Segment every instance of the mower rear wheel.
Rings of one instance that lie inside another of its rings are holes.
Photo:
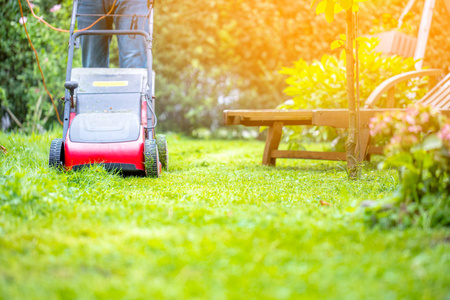
[[[49,155],[49,167],[52,168],[60,169],[61,170],[64,166],[64,148],[63,139],[54,139],[51,143]]]
[[[163,169],[166,171],[168,171],[169,161],[169,155],[167,145],[167,141],[165,135],[156,135],[156,141],[158,149],[159,158]]]
[[[145,160],[144,164],[145,166],[145,170],[147,177],[151,177],[158,178],[160,174],[158,148],[156,141],[156,140],[151,139],[153,140],[147,139],[149,140],[145,140],[144,149],[144,154]]]

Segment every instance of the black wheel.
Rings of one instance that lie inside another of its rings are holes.
[[[167,145],[167,141],[165,135],[157,135],[156,137],[156,141],[158,149],[159,158],[163,169],[166,171],[168,171],[169,163],[169,155]]]
[[[159,162],[158,147],[156,141],[157,140],[145,140],[144,149],[144,154],[145,160],[144,164],[145,166],[145,170],[147,177],[152,177],[156,178],[160,176]]]
[[[49,155],[49,167],[52,168],[62,169],[64,166],[64,155],[63,140],[61,139],[54,139],[51,143]]]

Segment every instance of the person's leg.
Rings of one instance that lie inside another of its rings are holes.
[[[109,45],[111,40],[111,36],[102,36],[98,35],[86,36],[81,36],[82,59],[83,67],[109,67]],[[104,0],[79,0],[78,14],[106,14],[110,8],[106,4]],[[96,21],[100,17],[96,16],[80,16],[78,19],[78,29],[86,28]],[[94,30],[101,30],[112,29],[112,16],[101,20],[90,29]]]
[[[119,58],[119,63],[121,68],[146,68],[147,59],[146,54],[146,48],[147,46],[144,37],[137,35],[133,38],[132,38],[127,35],[122,36],[118,36]],[[147,0],[117,0],[117,7],[116,14],[141,15],[148,15]],[[130,30],[132,22],[132,17],[116,17],[114,21],[117,30]],[[148,32],[148,20],[143,17],[139,17],[137,21],[138,30],[144,30]]]

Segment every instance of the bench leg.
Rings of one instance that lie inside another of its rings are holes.
[[[271,127],[270,125],[268,132],[264,151],[262,164],[264,165],[275,166],[276,164],[276,158],[272,158],[271,155],[272,151],[278,149],[281,139],[283,124],[282,122],[274,122],[274,123]]]

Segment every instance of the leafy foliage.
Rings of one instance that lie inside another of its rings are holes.
[[[288,86],[284,91],[291,99],[278,106],[279,109],[309,109],[324,108],[328,109],[339,108],[347,108],[346,87],[345,52],[341,51],[340,56],[324,55],[320,61],[316,60],[311,63],[301,60],[297,61],[292,68],[284,68],[279,72],[289,76],[286,80]],[[395,75],[414,70],[414,59],[395,56],[388,56],[372,51],[378,43],[374,38],[361,43],[359,54],[360,66],[360,93],[361,107],[365,106],[364,102],[378,85],[387,79]],[[341,150],[344,133],[331,128],[302,128],[297,126],[288,128],[285,133],[285,139],[290,144],[290,148],[296,148],[301,147],[301,143],[313,139],[317,142],[339,138],[335,142],[335,147]],[[419,99],[425,94],[425,89],[421,88],[425,85],[427,79],[413,79],[410,81],[399,85],[396,91],[395,99],[396,107],[404,107],[415,99]],[[381,108],[386,100],[385,95],[380,102]]]
[[[376,222],[386,223],[388,217],[392,224],[406,226],[417,222],[423,226],[450,226],[450,122],[432,108],[417,105],[407,109],[406,112],[388,112],[373,119],[371,123],[371,135],[380,140],[388,142],[385,151],[386,159],[383,164],[383,168],[394,168],[398,170],[400,181],[399,189],[393,200],[394,207],[390,213],[383,212],[384,216],[378,216],[378,210],[374,210],[373,216]]]
[[[1,107],[9,107],[28,130],[50,126],[56,119],[52,105],[43,87],[41,77],[36,64],[35,56],[28,43],[23,26],[19,23],[20,15],[18,0],[0,0],[1,9],[0,16],[0,24],[3,29],[0,33],[0,37],[3,42],[0,45],[0,86],[5,92],[5,96],[0,104]],[[63,83],[65,79],[66,56],[60,54],[66,53],[67,35],[55,32],[45,27],[30,15],[26,2],[23,7],[26,18],[26,25],[33,43],[38,53],[48,88],[52,93],[56,101],[64,92]],[[69,12],[65,10],[50,12],[51,7],[58,1],[33,1],[36,14],[43,16],[50,23],[58,22],[61,26],[67,27],[69,20]],[[5,114],[4,109],[0,113]]]
[[[311,0],[311,6],[316,6],[316,14],[322,14],[323,12],[328,23],[332,23],[334,20],[336,14],[342,11],[346,11],[351,9],[353,11],[358,11],[359,7],[359,3],[367,0]]]

